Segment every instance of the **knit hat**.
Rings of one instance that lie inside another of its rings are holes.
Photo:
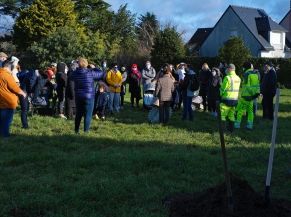
[[[235,65],[231,63],[232,64],[229,64],[227,68],[233,70],[237,69],[236,68]]]

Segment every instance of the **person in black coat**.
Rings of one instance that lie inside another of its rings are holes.
[[[263,96],[262,102],[263,112],[263,118],[273,120],[274,111],[273,106],[273,99],[276,94],[277,82],[277,77],[276,72],[271,62],[264,65],[264,72],[261,84],[261,93]]]
[[[65,92],[67,84],[67,67],[65,63],[61,62],[57,64],[56,83],[57,85],[56,89],[58,102],[58,109],[59,117],[67,119],[66,118],[65,114],[64,116],[65,100]]]
[[[136,100],[136,106],[139,107],[139,101],[142,97],[141,96],[141,80],[142,76],[138,68],[137,64],[133,64],[131,68],[131,71],[129,75],[129,91],[131,94],[131,107],[134,107],[134,100]]]
[[[69,119],[73,119],[75,115],[75,97],[74,86],[74,82],[71,78],[71,74],[78,68],[78,64],[75,62],[73,62],[70,66],[67,76],[67,84],[65,92],[66,115]]]
[[[211,71],[207,63],[204,63],[202,66],[202,68],[199,73],[199,77],[200,87],[199,95],[202,97],[203,101],[203,108],[205,112],[207,109],[207,97],[208,93],[209,81],[211,73]]]
[[[216,117],[217,115],[217,111],[216,104],[220,97],[220,88],[222,81],[222,75],[219,69],[217,68],[212,68],[211,75],[209,81],[208,96],[207,94],[208,104],[208,108],[212,115]]]

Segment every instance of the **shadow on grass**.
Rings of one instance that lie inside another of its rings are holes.
[[[165,210],[161,203],[162,199],[169,194],[177,192],[198,192],[223,181],[222,159],[219,146],[205,147],[195,143],[187,145],[176,142],[126,140],[126,138],[114,139],[93,137],[89,134],[71,135],[39,136],[15,136],[4,142],[0,141],[0,162],[1,168],[0,175],[1,185],[0,212],[1,216],[93,216],[165,216]],[[231,171],[237,175],[249,181],[257,191],[262,192],[264,188],[264,181],[269,149],[260,147],[250,147],[228,146],[227,150]],[[272,189],[273,195],[288,198],[291,194],[291,180],[286,172],[289,165],[285,164],[291,160],[291,150],[277,146],[273,179],[274,188]]]

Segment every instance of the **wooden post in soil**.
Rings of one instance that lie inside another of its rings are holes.
[[[265,191],[265,201],[268,206],[270,203],[270,187],[272,172],[273,162],[275,146],[276,135],[277,133],[277,128],[278,116],[279,104],[280,90],[281,89],[277,88],[276,93],[276,99],[273,124],[272,134],[271,145],[270,149],[268,166],[267,173]]]
[[[221,147],[222,155],[223,162],[224,168],[225,181],[227,190],[227,196],[228,208],[231,213],[233,213],[234,206],[233,202],[233,198],[232,194],[230,177],[228,167],[226,150],[224,136],[224,132],[222,124],[221,117],[220,105],[218,102],[217,104],[218,118],[218,122],[220,138]]]

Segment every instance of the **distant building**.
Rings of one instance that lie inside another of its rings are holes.
[[[218,55],[219,50],[230,37],[234,36],[242,38],[245,44],[249,49],[254,57],[268,57],[272,58],[284,57],[286,56],[285,49],[285,39],[287,30],[271,19],[264,10],[260,9],[230,5],[209,33],[202,41],[203,41],[197,48],[197,53],[203,57],[213,57]],[[188,43],[190,47],[194,46],[191,41],[197,42],[196,41],[194,36],[200,32],[199,28]]]
[[[190,50],[192,54],[199,55],[199,51],[201,47],[201,46],[207,38],[213,29],[214,28],[198,28],[197,30],[191,38],[188,43],[187,43]]]
[[[291,0],[290,1],[290,9],[284,17],[279,24],[285,28],[288,32],[286,34],[286,38],[285,43],[287,47],[287,49],[290,53],[291,43]],[[288,55],[288,56],[290,59],[291,55]]]

